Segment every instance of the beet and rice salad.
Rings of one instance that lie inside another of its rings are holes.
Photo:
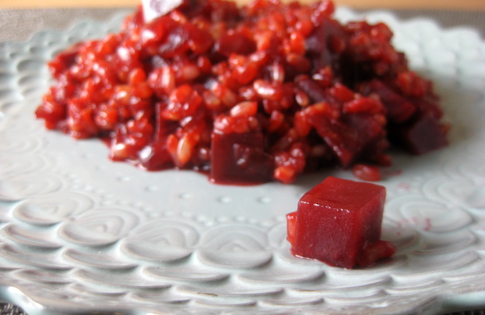
[[[290,184],[302,173],[330,167],[390,166],[391,160],[387,152],[391,145],[401,147],[414,154],[421,154],[447,145],[447,126],[442,121],[443,114],[430,82],[409,69],[405,55],[391,45],[392,31],[383,23],[372,24],[362,21],[341,24],[333,18],[334,6],[329,0],[311,4],[285,3],[275,0],[257,0],[240,8],[233,2],[218,0],[184,0],[174,9],[149,21],[144,18],[142,6],[125,19],[120,32],[108,35],[104,39],[81,42],[57,55],[49,64],[55,82],[36,111],[36,116],[44,120],[46,128],[59,130],[77,139],[99,137],[108,143],[109,157],[115,161],[127,161],[147,170],[159,170],[171,168],[191,169],[208,173],[211,181],[218,183],[260,183],[275,180]]]

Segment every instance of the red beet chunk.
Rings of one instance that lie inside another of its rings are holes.
[[[331,121],[325,118],[314,116],[309,120],[319,134],[332,149],[343,167],[347,167],[350,166],[363,147],[363,140],[357,129],[353,129],[345,123],[338,121]]]
[[[399,123],[405,121],[411,117],[415,111],[415,106],[408,101],[402,96],[392,90],[379,80],[375,79],[365,84],[364,83],[361,89],[364,95],[368,95],[372,93],[376,93],[385,107],[387,111],[387,117],[389,121],[395,123]]]
[[[324,89],[315,81],[311,79],[306,76],[301,76],[297,78],[296,82],[298,87],[304,92],[305,92],[312,103],[325,102],[326,102],[330,101],[328,95],[326,94]]]
[[[381,228],[386,191],[384,187],[377,185],[329,177],[310,190],[300,199],[297,212],[287,214],[288,228],[288,239],[292,246],[291,250],[294,255],[319,260],[333,266],[352,268],[356,266],[369,266],[379,259],[389,257],[395,252],[395,248],[389,242],[381,241]]]
[[[233,34],[228,34],[220,37],[215,44],[215,51],[225,56],[229,56],[232,54],[237,54],[248,55],[256,50],[256,46],[255,42],[251,39],[239,33],[235,33]]]
[[[318,68],[327,66],[331,66],[335,73],[340,73],[340,68],[342,60],[342,53],[348,44],[348,36],[342,26],[337,22],[327,16],[320,16],[321,21],[306,42],[308,54],[313,57],[314,68]]]
[[[384,139],[384,131],[372,115],[364,114],[351,115],[343,116],[340,121],[331,120],[321,115],[314,115],[308,119],[318,133],[330,147],[338,159],[343,167],[349,167],[359,159],[363,152],[368,152],[367,148],[375,147],[377,142]],[[369,153],[368,157],[370,160],[371,156]]]
[[[151,145],[140,151],[140,155],[139,159],[140,163],[140,166],[148,170],[162,170],[175,167],[169,152],[166,145],[162,140]]]
[[[423,154],[427,152],[441,148],[447,145],[446,130],[446,126],[440,123],[440,121],[432,115],[428,113],[423,113],[415,118],[405,126],[399,127],[398,140],[408,151],[414,154]]]
[[[253,184],[267,182],[273,178],[274,164],[271,156],[263,151],[263,136],[261,132],[252,131],[243,133],[226,133],[216,130],[212,134],[211,157],[211,171],[210,175],[211,181],[216,183],[233,184]]]

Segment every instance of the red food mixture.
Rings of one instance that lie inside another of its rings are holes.
[[[304,172],[331,167],[349,168],[356,164],[389,165],[390,159],[386,153],[391,143],[418,154],[446,146],[447,127],[441,121],[442,113],[430,82],[423,79],[409,69],[404,55],[391,46],[392,31],[383,23],[352,22],[342,25],[332,18],[334,7],[332,2],[326,1],[305,5],[298,3],[283,4],[276,0],[258,0],[239,8],[232,2],[217,0],[184,0],[180,6],[150,22],[145,22],[141,7],[123,23],[122,30],[103,39],[79,43],[55,57],[49,64],[56,83],[44,97],[36,112],[36,117],[44,119],[47,129],[58,129],[77,139],[96,137],[105,139],[109,144],[109,157],[116,161],[127,161],[147,170],[175,168],[209,172],[211,181],[222,183],[258,183],[276,180],[289,184]]]
[[[288,240],[291,244],[291,252],[297,256],[319,260],[333,266],[349,268],[370,266],[380,259],[391,257],[396,250],[392,243],[381,240],[381,229],[386,191],[383,186],[367,183],[358,182],[332,177],[328,177],[305,194],[298,203],[298,210],[287,215]]]

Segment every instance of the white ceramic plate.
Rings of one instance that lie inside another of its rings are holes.
[[[394,166],[384,171],[388,193],[382,237],[395,243],[398,249],[393,259],[362,270],[332,268],[321,263],[292,257],[286,239],[285,214],[295,210],[300,195],[328,175],[352,178],[350,172],[326,172],[304,177],[292,186],[273,183],[251,187],[218,186],[210,184],[204,176],[190,171],[145,172],[126,164],[109,162],[104,144],[97,140],[76,141],[63,134],[45,130],[41,122],[34,119],[33,112],[50,83],[46,63],[57,51],[79,40],[96,37],[117,29],[122,17],[106,22],[87,21],[68,31],[42,31],[25,43],[0,43],[0,280],[2,297],[20,305],[30,314],[59,314],[94,311],[121,311],[128,314],[169,313],[241,313],[266,314],[303,312],[309,314],[331,313],[358,314],[432,313],[457,307],[485,306],[485,110],[485,46],[476,32],[464,29],[443,30],[430,20],[397,21],[389,12],[372,12],[365,15],[371,22],[384,21],[395,31],[395,44],[408,55],[414,69],[434,81],[452,127],[450,147],[417,158],[394,153]],[[358,19],[357,14],[341,8],[337,16],[342,20]]]

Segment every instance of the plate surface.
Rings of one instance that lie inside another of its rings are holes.
[[[398,250],[393,259],[362,270],[346,270],[291,256],[286,238],[285,214],[295,210],[300,195],[328,175],[353,178],[349,171],[329,171],[303,177],[293,185],[274,183],[248,187],[210,185],[205,176],[189,171],[144,172],[128,164],[109,162],[105,145],[97,140],[76,141],[63,134],[45,130],[32,114],[50,83],[46,63],[55,53],[79,40],[100,37],[119,28],[122,17],[103,22],[86,21],[67,31],[42,31],[25,43],[0,43],[0,291],[2,297],[19,305],[32,315],[99,310],[132,314],[165,313],[196,314],[232,313],[270,314],[303,311],[308,314],[332,313],[363,314],[430,313],[464,303],[470,306],[485,306],[485,138],[485,45],[476,31],[464,29],[444,30],[430,20],[399,21],[389,12],[369,12],[364,15],[370,22],[384,21],[394,30],[396,46],[407,54],[412,68],[433,81],[452,126],[451,145],[445,149],[418,157],[394,153],[394,166],[384,170],[388,196],[383,225],[383,238],[394,242]],[[342,7],[336,14],[342,22],[363,17]]]

